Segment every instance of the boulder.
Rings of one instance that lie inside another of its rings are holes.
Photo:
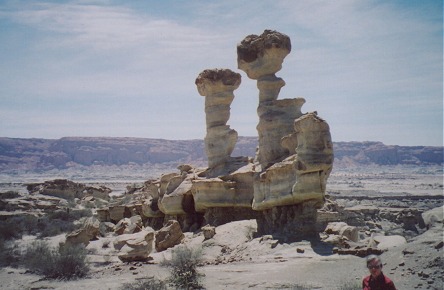
[[[89,217],[85,219],[82,226],[86,231],[92,238],[97,238],[100,234],[100,229],[99,231],[100,225],[100,220],[95,217]]]
[[[185,237],[181,229],[179,222],[175,220],[169,220],[163,228],[156,232],[155,239],[155,248],[158,253],[172,247],[180,243],[183,239]]]
[[[86,246],[87,246],[92,238],[89,234],[87,230],[83,228],[82,228],[75,230],[67,234],[66,235],[66,243],[69,244],[74,245],[83,244]]]
[[[110,219],[110,215],[109,208],[107,207],[103,208],[100,208],[96,210],[96,215],[100,222],[108,222],[112,219]]]
[[[340,237],[344,237],[351,241],[356,242],[358,242],[359,238],[359,233],[358,228],[354,227],[355,226],[350,226],[344,222],[330,222],[327,226],[324,231],[327,234],[332,235],[336,235]]]
[[[443,206],[432,209],[421,214],[424,221],[425,226],[429,229],[433,227],[438,225],[442,226],[443,225],[444,215],[444,204]]]
[[[125,205],[112,205],[111,207],[110,205],[108,209],[109,213],[109,217],[111,221],[116,223],[125,217]]]
[[[114,224],[110,222],[101,222],[99,226],[99,231],[101,236],[104,237],[108,235],[110,233],[114,233],[115,228],[115,224]]]
[[[386,250],[390,248],[395,247],[406,244],[407,243],[406,239],[402,236],[397,235],[389,236],[382,236],[376,235],[378,236],[373,236],[373,240],[377,243],[377,248],[381,250]]]
[[[207,225],[201,228],[204,238],[206,240],[213,238],[216,233],[216,228],[213,226]]]
[[[90,218],[85,219],[83,223],[82,227],[67,234],[66,237],[66,243],[75,245],[76,244],[81,244],[88,245],[90,241],[97,238],[100,234],[99,225],[100,227],[100,222],[97,218],[93,217],[88,217]]]
[[[102,199],[109,200],[109,194],[112,190],[104,186],[96,187],[90,186],[86,186],[81,183],[76,183],[72,181],[64,179],[54,179],[56,180],[46,181],[42,183],[33,183],[27,184],[27,188],[28,192],[32,194],[37,194],[35,193],[46,195],[58,197],[71,200],[77,198],[81,199],[87,196],[91,196]]]
[[[141,231],[137,233],[129,234],[124,234],[116,237],[113,244],[115,249],[119,251],[118,253],[118,257],[121,261],[125,262],[138,261],[146,261],[153,249],[154,231],[150,228],[146,228]]]
[[[141,231],[143,227],[142,218],[138,215],[134,216],[130,217],[132,218],[124,218],[119,221],[116,225],[114,229],[114,231],[117,235],[128,234],[136,233]]]

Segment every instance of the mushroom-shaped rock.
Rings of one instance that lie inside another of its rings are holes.
[[[286,35],[276,31],[266,30],[260,35],[249,35],[237,45],[238,64],[238,68],[246,72],[249,78],[254,79],[258,79],[266,75],[274,74],[282,68],[283,59],[291,52],[291,45],[290,38]]]
[[[208,69],[200,73],[195,82],[198,91],[200,95],[205,96],[205,108],[207,133],[205,139],[205,148],[208,160],[208,166],[211,168],[221,165],[228,161],[237,141],[238,135],[236,131],[232,129],[227,125],[230,115],[230,106],[234,98],[234,90],[238,88],[241,82],[241,75],[228,69]]]
[[[289,151],[286,147],[281,145],[281,139],[290,134],[294,133],[293,124],[294,120],[302,116],[301,107],[306,101],[302,98],[277,100],[281,89],[286,83],[280,78],[276,77],[275,73],[281,69],[284,58],[288,55],[291,50],[291,43],[288,36],[279,32],[270,30],[266,30],[260,35],[249,35],[237,46],[238,60],[238,67],[242,70],[246,72],[249,78],[257,80],[257,86],[259,90],[259,105],[257,109],[259,120],[257,127],[259,138],[259,149],[257,152],[257,158],[263,169],[276,162],[289,156]],[[284,141],[284,145],[288,144]]]

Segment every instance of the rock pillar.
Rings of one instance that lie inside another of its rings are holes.
[[[208,167],[211,168],[224,164],[228,161],[237,141],[238,135],[236,131],[232,129],[227,125],[230,115],[230,106],[234,98],[234,90],[238,88],[241,82],[241,75],[228,69],[212,69],[201,72],[195,81],[199,94],[205,97],[206,129],[205,148],[208,160]]]
[[[322,119],[318,117],[316,113],[308,113],[294,121],[294,127],[298,142],[296,149],[296,158],[295,162],[296,176],[296,181],[292,190],[293,196],[296,202],[308,200],[316,200],[323,201],[326,189],[327,180],[332,170],[334,157],[333,152],[333,146],[328,124]]]
[[[273,163],[281,160],[289,155],[288,150],[281,146],[281,139],[287,135],[293,133],[293,123],[296,118],[302,116],[301,107],[306,101],[302,98],[277,100],[280,90],[285,84],[283,79],[276,77],[275,73],[281,69],[284,58],[291,52],[291,45],[290,38],[286,35],[275,31],[265,30],[260,36],[254,35],[249,35],[237,46],[238,62],[238,68],[245,72],[249,78],[257,80],[257,86],[259,90],[259,104],[257,109],[259,120],[257,127],[259,138],[259,149],[257,154],[257,158],[263,169]]]

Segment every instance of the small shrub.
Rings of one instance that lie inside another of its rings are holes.
[[[36,233],[40,237],[46,237],[55,236],[59,234],[71,232],[79,228],[81,226],[74,223],[74,222],[84,217],[92,216],[91,210],[87,209],[80,210],[60,210],[49,213],[38,220],[36,227],[37,230]]]
[[[19,253],[18,247],[15,245],[11,245],[11,243],[7,241],[0,237],[0,267],[13,266],[17,266],[17,262],[20,256]]]
[[[124,284],[121,288],[121,290],[164,290],[168,289],[166,283],[154,277],[150,277],[143,281],[139,281],[134,283],[128,283]]]
[[[22,234],[20,229],[17,225],[16,221],[13,219],[8,219],[6,220],[1,222],[0,225],[0,237],[5,240],[10,240],[18,238],[21,238]]]
[[[74,279],[86,276],[89,271],[89,268],[86,263],[86,251],[82,245],[61,245],[56,249],[50,248],[46,242],[38,241],[31,244],[26,250],[22,258],[23,265],[28,269],[33,272],[43,275],[47,278],[62,279]]]
[[[0,192],[0,199],[10,199],[20,197],[20,194],[18,192],[14,191],[8,191],[4,192]]]
[[[200,249],[198,250],[189,248],[183,245],[181,245],[172,250],[172,256],[171,260],[167,261],[163,261],[162,265],[170,268],[170,273],[169,282],[174,286],[179,289],[201,289],[202,287],[199,282],[201,274],[198,274],[197,267],[201,260],[202,253]]]

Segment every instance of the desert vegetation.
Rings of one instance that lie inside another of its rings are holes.
[[[84,277],[88,274],[89,270],[86,258],[87,254],[85,248],[81,245],[60,244],[57,248],[51,248],[45,241],[36,241],[27,247],[20,258],[21,262],[20,264],[30,271],[34,273],[40,274],[47,278],[58,279],[75,279]]]
[[[175,247],[172,251],[172,256],[170,260],[163,260],[162,265],[170,269],[170,276],[168,279],[169,284],[173,286],[177,289],[199,289],[203,288],[201,284],[201,280],[203,275],[198,272],[198,265],[201,263],[202,253],[201,249],[193,248],[183,245]]]

